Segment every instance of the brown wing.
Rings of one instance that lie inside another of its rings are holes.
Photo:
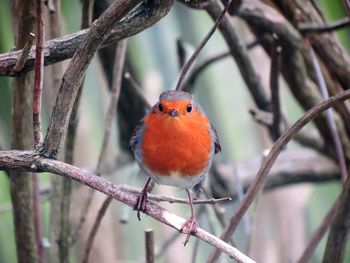
[[[221,151],[221,147],[219,138],[217,134],[217,132],[214,126],[211,123],[211,129],[213,130],[215,138],[214,138],[215,154]]]

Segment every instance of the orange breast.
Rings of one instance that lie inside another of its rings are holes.
[[[145,165],[156,174],[161,175],[168,175],[172,172],[177,172],[183,175],[194,176],[200,174],[207,166],[210,155],[212,140],[207,117],[198,112],[192,112],[192,114],[186,115],[181,115],[176,118],[171,117],[167,114],[151,113],[145,120],[145,129],[141,146]]]

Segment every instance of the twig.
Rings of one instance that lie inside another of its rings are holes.
[[[193,87],[200,74],[209,66],[216,62],[220,60],[228,57],[231,55],[231,51],[224,51],[220,53],[212,56],[201,62],[197,64],[189,74],[190,74],[184,84],[186,91],[190,91],[187,89],[193,89]],[[256,47],[260,40],[259,38],[258,38],[247,44],[246,43],[246,47],[248,50],[253,48]]]
[[[30,50],[33,44],[33,42],[35,38],[35,34],[31,33],[30,32],[29,37],[24,47],[21,52],[21,54],[18,60],[13,69],[13,70],[18,72],[22,70],[26,61]]]
[[[332,109],[328,109],[326,112],[327,120],[332,135],[334,146],[339,164],[340,168],[342,180],[344,184],[348,176],[347,166],[342,145],[337,128],[334,116]],[[308,51],[311,58],[312,62],[316,75],[319,86],[321,90],[322,95],[325,100],[329,98],[329,94],[327,89],[326,84],[321,71],[320,66],[318,62],[315,54],[311,45],[309,43]]]
[[[153,194],[148,194],[148,199],[151,200],[158,202],[164,202],[175,203],[188,204],[188,199],[185,199],[170,197],[161,196]],[[219,199],[212,198],[204,200],[193,200],[193,204],[210,204],[212,205],[221,202],[231,201],[232,199],[229,197],[225,197],[223,198],[217,198]],[[126,191],[131,193],[138,194],[142,191],[140,190],[142,189],[126,185],[122,185],[121,188],[122,189]]]
[[[343,0],[343,3],[347,14],[350,18],[350,1],[348,0]]]
[[[211,37],[219,25],[222,19],[226,13],[232,1],[233,0],[228,0],[225,7],[218,16],[213,26],[195,50],[189,59],[185,64],[182,69],[176,86],[176,90],[181,90],[182,88],[182,83],[184,79],[190,68],[200,52],[204,47]]]
[[[23,170],[35,172],[49,172],[63,176],[67,176],[83,184],[107,195],[131,207],[135,206],[137,200],[137,196],[131,193],[124,191],[120,187],[93,173],[69,164],[49,158],[43,157],[32,151],[19,151],[13,150],[11,151],[0,151],[0,170]],[[193,235],[213,246],[218,247],[226,254],[239,262],[248,263],[252,263],[254,261],[235,248],[226,243],[213,235],[198,227],[196,233]],[[158,206],[151,202],[147,202],[146,207],[146,214],[160,222],[180,231],[186,220]],[[335,103],[338,100],[350,97],[350,90],[349,93],[345,92],[338,98],[334,100]],[[333,101],[330,104],[329,101],[323,107],[332,105]],[[319,114],[319,109],[315,111]]]
[[[350,19],[349,17],[345,17],[343,18],[325,25],[314,24],[306,23],[300,23],[298,26],[298,30],[303,33],[326,33],[346,27],[350,26]]]
[[[86,263],[89,261],[89,257],[96,234],[101,222],[104,215],[112,200],[112,197],[108,196],[107,197],[103,203],[103,204],[99,210],[93,226],[90,233],[88,238],[86,244],[84,255],[82,262],[85,263]]]
[[[280,138],[276,141],[268,155],[260,168],[254,181],[250,186],[246,194],[243,199],[240,203],[234,216],[230,220],[229,224],[225,229],[220,237],[223,241],[227,241],[232,235],[239,223],[245,213],[254,200],[255,197],[265,182],[269,171],[274,162],[277,158],[280,153],[286,145],[303,127],[317,116],[323,111],[333,106],[336,102],[345,100],[350,98],[350,91],[345,91],[334,96],[327,100],[320,103],[313,107],[309,110],[289,129],[282,134]],[[210,263],[214,262],[220,254],[220,250],[219,252],[216,248],[211,254],[207,262]]]
[[[317,246],[325,234],[333,220],[335,216],[336,209],[339,202],[339,197],[336,202],[333,205],[327,214],[324,218],[320,225],[313,234],[308,244],[302,254],[297,263],[305,263],[310,262],[311,257]]]
[[[183,67],[186,61],[187,55],[186,49],[182,40],[181,39],[177,39],[176,42],[177,56],[180,70]]]
[[[155,262],[154,247],[154,233],[153,229],[146,229],[145,232],[145,241],[146,259],[146,263],[153,263]]]
[[[278,41],[276,38],[272,46],[271,57],[270,81],[271,99],[273,119],[272,123],[270,127],[270,133],[273,141],[276,141],[280,137],[281,133],[281,119],[282,119],[280,106],[279,89],[279,78],[281,62],[281,56],[282,48],[278,45]]]
[[[141,90],[142,90],[141,87],[132,76],[129,72],[127,72],[124,74],[124,78],[130,82],[128,83],[132,84],[129,86],[133,88],[133,93],[141,100],[146,108],[149,109],[151,108],[151,106],[143,94]]]
[[[42,143],[43,140],[42,135],[40,110],[41,112],[41,100],[43,83],[44,57],[43,51],[44,35],[44,30],[43,11],[42,0],[36,0],[36,48],[35,71],[35,75],[33,95],[33,126],[34,148],[38,149]]]

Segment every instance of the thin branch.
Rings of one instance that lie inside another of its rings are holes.
[[[348,16],[350,17],[350,1],[348,0],[343,0],[343,5],[344,3],[345,10]]]
[[[281,133],[281,124],[282,116],[280,107],[279,84],[279,78],[281,63],[281,56],[282,48],[278,44],[278,40],[275,39],[272,49],[271,56],[270,82],[271,97],[272,111],[273,118],[272,123],[270,127],[270,133],[274,142],[280,137]]]
[[[189,203],[188,199],[186,199],[171,197],[161,196],[153,194],[148,194],[148,199],[151,200],[158,202],[179,203],[185,204],[189,204]],[[193,200],[193,204],[209,204],[213,205],[217,203],[229,201],[233,200],[229,197],[224,197],[222,198],[211,198],[204,200]],[[142,189],[126,185],[122,185],[121,188],[126,191],[132,193],[136,194],[140,194],[140,193]]]
[[[187,89],[193,89],[193,87],[196,81],[200,75],[207,67],[220,60],[228,57],[231,55],[231,51],[224,51],[220,53],[212,56],[213,57],[209,57],[203,61],[198,63],[189,74],[190,74],[188,78],[185,81],[184,86],[186,90],[186,91],[190,91]],[[259,37],[251,42],[246,44],[246,48],[249,50],[255,47],[259,44],[260,40]]]
[[[344,152],[336,124],[334,114],[332,109],[328,109],[326,112],[327,120],[332,136],[335,149],[340,168],[342,181],[345,183],[348,176],[348,174],[346,162]],[[329,98],[329,95],[324,78],[323,77],[321,69],[315,54],[311,45],[309,43],[308,51],[311,58],[321,92],[324,99],[325,100]]]
[[[72,237],[77,238],[78,236],[77,232],[73,235],[71,230],[70,213],[72,189],[72,180],[69,178],[64,178],[63,183],[61,199],[61,220],[60,224],[61,226],[59,242],[60,246],[60,254],[61,258],[60,260],[64,262],[69,260],[70,245],[75,243],[72,241]],[[80,86],[74,102],[71,114],[68,125],[67,137],[66,141],[65,150],[65,162],[73,164],[74,162],[74,151],[76,143],[76,139],[79,122],[79,109],[81,97],[82,92],[84,87],[85,77],[84,77]],[[91,23],[92,19],[92,8],[94,4],[94,0],[84,0],[82,10],[81,30],[89,27]],[[94,191],[90,189],[88,198],[86,202],[91,203],[92,197]],[[85,222],[85,220],[80,220],[78,226],[79,230],[82,226],[81,222]],[[85,218],[87,215],[87,210],[83,210],[84,216]],[[90,207],[88,205],[87,209]]]
[[[306,263],[310,262],[312,255],[314,252],[317,246],[327,231],[330,225],[334,219],[335,218],[335,214],[339,201],[339,197],[336,202],[333,205],[327,214],[324,218],[320,225],[313,234],[307,246],[306,247],[297,263]]]
[[[297,26],[299,31],[303,33],[326,33],[344,28],[350,26],[350,19],[349,17],[345,17],[343,18],[325,25],[316,24],[306,23],[301,23]]]
[[[89,262],[89,258],[93,243],[99,227],[104,216],[113,198],[111,196],[107,196],[100,209],[99,210],[96,218],[87,240],[85,249],[84,256],[82,261],[83,263],[87,263]]]
[[[33,44],[35,38],[35,34],[31,33],[30,32],[29,37],[24,47],[21,52],[21,54],[18,60],[13,69],[13,70],[18,72],[22,70],[26,61],[30,50]]]
[[[33,128],[34,148],[37,149],[42,144],[43,138],[42,138],[41,119],[40,113],[41,109],[41,100],[43,84],[44,62],[43,48],[44,38],[44,32],[43,9],[42,0],[36,0],[36,48],[35,71],[35,75],[33,95]]]
[[[350,98],[350,90],[343,92],[336,95],[327,100],[320,103],[313,107],[304,114],[291,128],[284,132],[281,136],[275,143],[271,149],[268,155],[264,160],[259,170],[253,183],[249,188],[247,192],[236,211],[235,215],[231,218],[229,224],[225,229],[220,237],[223,241],[227,241],[232,235],[247,210],[254,200],[255,197],[265,182],[269,171],[280,153],[291,139],[308,123],[325,110],[329,108],[339,101],[343,101]],[[216,249],[211,253],[207,262],[212,263],[217,259],[221,252]]]
[[[29,151],[14,151],[0,151],[0,170],[23,170],[35,172],[48,172],[64,176],[68,176],[74,180],[94,189],[107,195],[131,207],[135,206],[137,200],[137,196],[131,193],[124,191],[120,187],[93,173],[69,164],[59,161],[39,156],[35,152]],[[243,263],[247,262],[252,263],[254,261],[235,248],[226,243],[213,235],[198,227],[194,236],[215,247],[219,247],[224,253],[238,261]],[[146,207],[146,214],[160,222],[180,231],[186,220],[158,206],[151,202],[147,202]],[[350,93],[345,95],[350,97]],[[344,95],[340,98],[344,99]]]
[[[155,262],[154,247],[154,233],[153,229],[146,229],[145,232],[145,241],[146,259],[146,263],[153,263]]]
[[[215,31],[218,27],[221,21],[225,15],[232,1],[233,0],[228,0],[225,7],[218,16],[213,26],[195,50],[189,59],[185,64],[182,69],[176,86],[176,90],[181,90],[182,88],[182,83],[185,77],[193,63],[197,57],[198,55],[204,47],[214,33]]]
[[[130,87],[132,87],[134,95],[135,95],[142,101],[144,105],[148,110],[152,107],[143,94],[142,91],[141,87],[128,71],[124,74],[124,78],[129,81],[130,85],[131,83]]]
[[[171,0],[168,0],[159,2],[155,1],[146,9],[142,4],[133,10],[128,17],[119,22],[110,30],[105,38],[101,39],[102,41],[101,45],[97,47],[99,49],[115,43],[123,39],[125,39],[138,33],[153,25],[168,13],[173,3]],[[45,42],[44,47],[44,64],[48,65],[62,61],[73,57],[79,46],[86,38],[89,30],[85,29],[68,35]],[[22,52],[21,50],[5,53],[0,55],[0,76],[19,76],[34,69],[35,51],[35,47],[32,47],[29,54],[23,69],[19,72],[14,71],[13,68],[17,62]]]

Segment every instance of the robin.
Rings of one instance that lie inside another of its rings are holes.
[[[130,146],[134,153],[135,159],[142,171],[149,177],[145,186],[138,196],[137,202],[134,208],[137,212],[137,216],[140,221],[140,211],[145,213],[147,198],[147,193],[150,192],[153,185],[152,180],[156,183],[163,185],[175,186],[186,190],[191,210],[191,216],[182,227],[181,231],[188,234],[185,243],[187,243],[191,234],[195,233],[197,227],[190,189],[200,189],[204,182],[207,173],[211,165],[214,155],[222,149],[215,129],[210,123],[206,115],[199,104],[193,101],[193,95],[187,92],[171,90],[163,92],[160,96],[158,101],[137,125],[130,140]]]

